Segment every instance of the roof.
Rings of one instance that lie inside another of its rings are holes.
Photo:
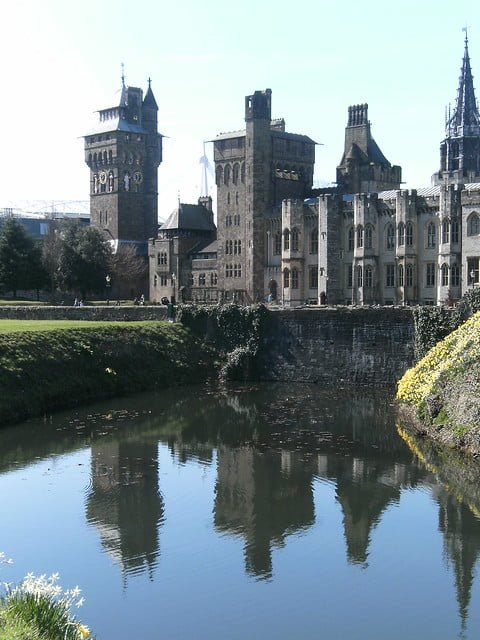
[[[271,130],[273,137],[292,140],[297,141],[306,142],[312,144],[318,144],[313,140],[309,137],[305,135],[286,132],[277,130],[272,128]],[[227,132],[218,134],[211,142],[215,142],[223,140],[245,137],[247,131],[243,130],[239,130],[237,131]]]
[[[178,207],[173,211],[164,223],[160,226],[160,230],[179,229],[197,231],[215,231],[215,224],[210,220],[208,211],[202,205],[198,205],[179,203]]]
[[[273,137],[287,139],[291,140],[304,142],[312,144],[318,144],[313,140],[309,137],[305,135],[286,132],[276,130],[272,128]]]
[[[144,134],[148,133],[143,127],[137,124],[132,124],[119,116],[108,118],[97,122],[91,127],[86,135],[92,135],[110,132],[113,131],[122,131],[130,133]]]

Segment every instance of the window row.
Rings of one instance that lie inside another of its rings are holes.
[[[231,205],[231,200],[232,200],[230,191],[227,194],[227,205]],[[239,203],[239,193],[237,192],[235,192],[235,204],[238,205]]]
[[[390,224],[386,227],[385,236],[385,245],[387,250],[393,250],[396,246],[413,246],[414,242],[414,227],[412,222],[402,223],[398,224],[396,232],[394,224]],[[374,228],[372,225],[358,225],[355,230],[353,226],[348,229],[347,240],[348,251],[353,251],[356,242],[356,247],[361,248],[372,249]],[[459,224],[458,220],[453,220],[443,219],[441,230],[442,234],[441,243],[459,243]],[[431,222],[427,225],[426,232],[426,248],[435,248],[437,244],[437,231],[435,222]],[[478,227],[476,233],[480,233],[480,219],[477,219]],[[473,231],[470,235],[474,235]]]
[[[157,265],[159,265],[166,266],[168,263],[168,256],[167,252],[161,252],[157,254]]]
[[[209,282],[209,286],[216,286],[218,281],[218,277],[216,272],[211,272],[208,278],[208,274],[202,273],[198,274],[198,286],[207,286],[207,282]],[[193,287],[195,284],[195,279],[192,273],[191,284]]]
[[[224,185],[228,185],[232,182],[233,184],[237,184],[240,182],[245,183],[245,163],[234,163],[233,166],[228,164],[224,165],[226,166],[218,165],[216,169],[216,185],[219,186]]]
[[[235,277],[235,278],[243,276],[242,275],[242,268],[241,264],[227,264],[225,268],[225,276],[226,278],[230,278]]]
[[[402,264],[397,267],[393,264],[385,264],[384,282],[385,287],[390,288],[397,286],[402,287],[414,287],[414,265],[408,264],[405,268]],[[347,285],[350,289],[355,281],[355,286],[359,287],[372,288],[374,283],[374,271],[372,266],[368,265],[364,267],[360,266],[355,267],[355,273],[351,267],[347,269]],[[460,284],[460,268],[458,264],[453,264],[451,267],[445,263],[440,268],[440,278],[441,286],[447,286],[458,287]],[[432,288],[436,283],[436,275],[437,267],[436,263],[427,263],[425,266],[425,285]]]
[[[290,271],[287,267],[283,271],[283,288],[299,289],[299,273],[298,269],[294,267]],[[308,284],[310,289],[318,289],[318,266],[310,266],[308,272]]]
[[[241,252],[242,246],[242,241],[240,240],[226,240],[225,245],[225,254],[228,255],[241,255],[242,251]]]
[[[286,229],[283,232],[283,249],[286,251],[290,250],[294,252],[299,252],[300,236],[298,229],[294,228],[292,230]],[[309,239],[309,252],[314,255],[318,254],[318,230],[316,228],[310,232]],[[278,232],[274,235],[273,242],[273,251],[274,255],[278,255],[281,253],[282,243],[282,237],[280,232]]]
[[[241,219],[240,214],[227,214],[225,218],[225,225],[226,227],[235,226],[240,226],[240,223]]]

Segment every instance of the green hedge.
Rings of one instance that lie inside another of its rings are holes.
[[[178,324],[153,323],[142,326],[130,326],[126,324],[98,328],[72,329],[6,334],[0,335],[0,424],[19,420],[51,410],[83,403],[111,396],[117,396],[151,388],[199,382],[215,372],[213,353],[186,328]]]
[[[178,318],[182,324],[190,329],[195,335],[212,344],[221,357],[224,363],[220,371],[220,380],[246,380],[255,378],[256,359],[261,345],[261,339],[264,332],[266,319],[268,314],[266,307],[261,304],[245,307],[233,304],[209,306],[184,305],[179,308]]]

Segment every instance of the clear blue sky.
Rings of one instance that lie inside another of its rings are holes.
[[[4,11],[0,41],[3,95],[0,105],[2,129],[0,208],[7,199],[88,200],[88,171],[83,160],[83,139],[95,110],[109,106],[119,97],[121,62],[125,63],[126,83],[146,89],[149,75],[159,107],[159,127],[164,136],[164,160],[159,171],[159,211],[163,218],[175,207],[179,191],[182,202],[196,201],[200,191],[202,143],[221,132],[243,128],[244,95],[269,87],[273,90],[273,117],[285,117],[288,131],[306,134],[324,146],[318,146],[315,180],[333,182],[342,151],[348,105],[368,101],[373,135],[389,161],[402,166],[406,187],[427,186],[439,163],[438,147],[444,133],[444,105],[455,100],[463,51],[463,26],[468,25],[470,54],[474,76],[480,77],[480,20],[476,0],[405,0],[401,2],[312,0],[281,2],[196,0],[116,2],[109,0],[17,0]],[[474,85],[480,98],[480,81]],[[210,177],[210,190],[214,196],[214,184]]]

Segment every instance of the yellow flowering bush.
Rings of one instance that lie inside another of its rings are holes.
[[[480,361],[480,312],[476,312],[469,320],[438,343],[412,368],[407,371],[398,383],[397,392],[397,397],[400,401],[419,409],[430,395],[434,394],[435,390],[444,379],[464,370],[473,362]]]

